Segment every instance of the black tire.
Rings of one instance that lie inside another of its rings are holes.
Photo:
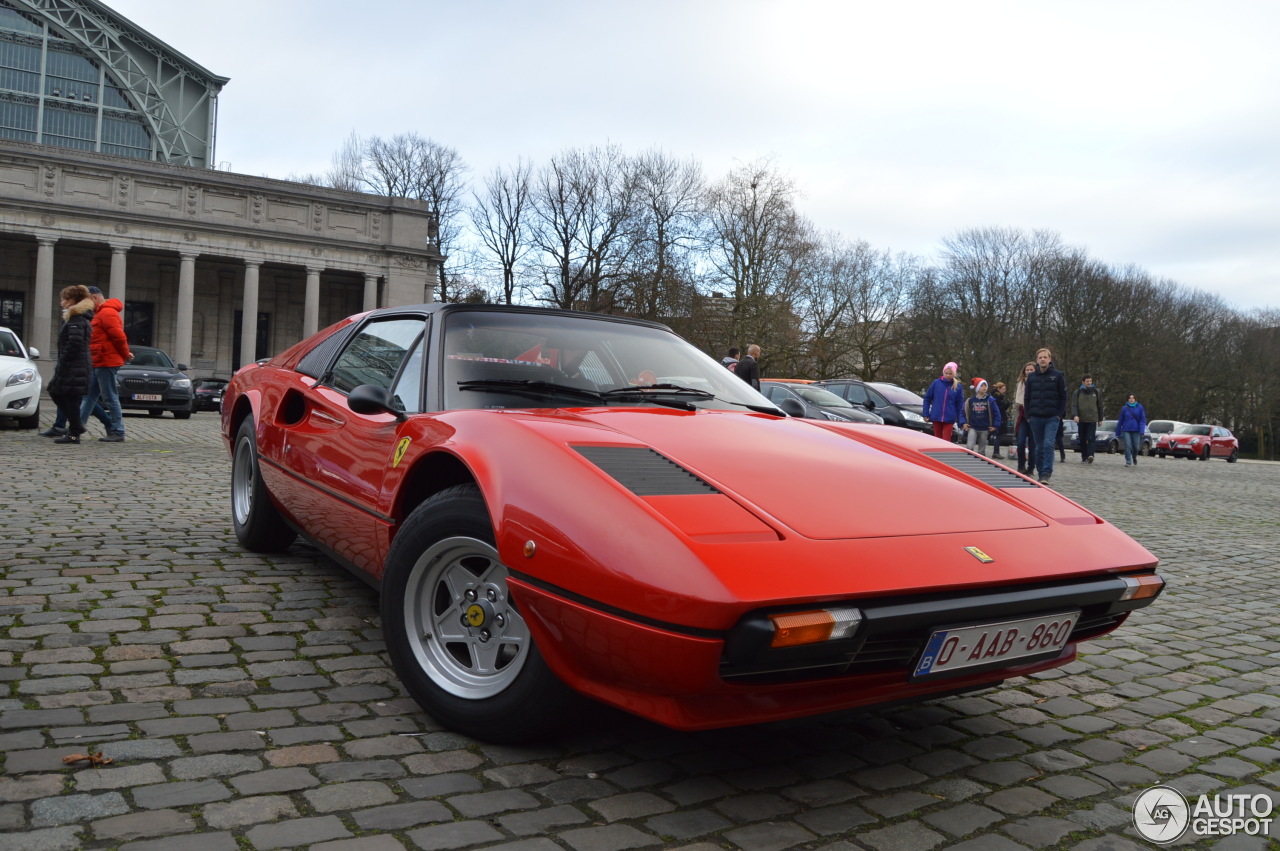
[[[1161,459],[1163,459],[1167,457],[1167,453],[1163,451],[1159,451],[1158,454]]]
[[[1233,449],[1231,453],[1226,460],[1229,463],[1236,463],[1238,459],[1238,449]]]
[[[565,724],[580,699],[555,676],[542,658],[522,617],[507,595],[507,570],[498,559],[491,522],[480,491],[475,485],[458,485],[434,495],[410,514],[394,541],[386,562],[381,591],[381,609],[384,638],[393,666],[411,696],[435,719],[452,730],[492,742],[519,742],[541,738]]]
[[[1114,439],[1109,442],[1107,450],[1109,454],[1117,454],[1120,450],[1120,446],[1117,440]]]
[[[261,478],[253,418],[246,418],[238,430],[233,447],[231,490],[233,528],[239,542],[249,550],[262,553],[282,552],[292,544],[297,533],[285,523]]]
[[[1206,446],[1200,455],[1198,460],[1204,461],[1208,461],[1211,456],[1211,451],[1210,447]]]
[[[189,409],[178,411],[173,411],[173,414],[176,419],[185,420],[191,418],[193,411],[190,407]]]
[[[38,429],[40,424],[39,422],[40,414],[38,403],[35,412],[29,416],[17,419],[17,428],[25,430],[34,429]]]
[[[165,411],[162,409],[153,409],[155,408],[147,410],[148,416],[155,418],[161,417]]]

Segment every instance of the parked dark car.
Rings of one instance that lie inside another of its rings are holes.
[[[899,393],[886,393],[877,387],[856,379],[830,379],[817,382],[812,386],[821,387],[837,395],[856,406],[860,405],[881,418],[887,424],[927,432],[931,432],[931,425],[903,394],[916,395],[894,385],[890,385]],[[902,404],[892,401],[891,394],[902,400]]]
[[[1171,433],[1177,428],[1188,424],[1181,421],[1167,420],[1149,420],[1141,444],[1141,451],[1150,456],[1155,456],[1157,452],[1157,444],[1161,435]]]
[[[831,421],[876,424],[885,423],[882,418],[860,406],[856,406],[830,391],[812,384],[795,383],[766,379],[761,381],[760,392],[790,415]],[[790,404],[784,407],[783,403],[789,400]]]
[[[184,364],[175,364],[164,350],[143,346],[129,346],[134,359],[119,368],[116,378],[121,407],[127,410],[145,409],[154,418],[169,410],[177,419],[188,419],[192,415],[194,399],[191,379],[183,373],[189,367]]]
[[[194,386],[194,410],[220,410],[223,393],[228,383],[228,379],[215,378],[195,379]]]

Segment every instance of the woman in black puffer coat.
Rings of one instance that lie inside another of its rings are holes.
[[[51,398],[67,418],[67,433],[53,442],[61,444],[79,443],[81,434],[85,432],[80,416],[81,401],[88,389],[92,368],[90,353],[91,321],[94,305],[87,288],[81,284],[64,288],[60,293],[64,321],[59,333],[57,360],[54,375],[47,389]]]

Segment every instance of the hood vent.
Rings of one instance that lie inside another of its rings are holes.
[[[935,451],[922,453],[929,457],[995,488],[1032,488],[1040,486],[1016,474],[1002,465],[978,455],[960,451]]]
[[[647,447],[588,446],[572,446],[580,454],[638,496],[713,494],[720,493],[716,489],[692,473],[661,454]]]

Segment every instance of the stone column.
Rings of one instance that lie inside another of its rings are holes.
[[[320,277],[323,267],[306,266],[307,274],[304,305],[304,318],[302,338],[306,339],[318,331],[320,286]]]
[[[54,246],[58,237],[45,234],[37,234],[38,247],[37,251],[36,274],[31,331],[31,339],[28,344],[38,349],[42,358],[53,361],[52,345],[54,296],[53,285],[54,257]]]
[[[191,364],[195,266],[198,253],[180,253],[180,265],[175,323],[175,335],[174,356],[175,362],[187,365]]]
[[[242,312],[240,363],[235,365],[237,369],[254,362],[256,358],[256,331],[258,307],[259,273],[262,259],[246,259]]]
[[[371,273],[365,273],[364,277],[365,279],[363,306],[363,311],[367,312],[378,308],[377,297],[378,275]]]
[[[126,303],[126,254],[132,245],[124,243],[113,242],[109,243],[112,252],[109,283],[107,297],[119,299],[122,303]]]

